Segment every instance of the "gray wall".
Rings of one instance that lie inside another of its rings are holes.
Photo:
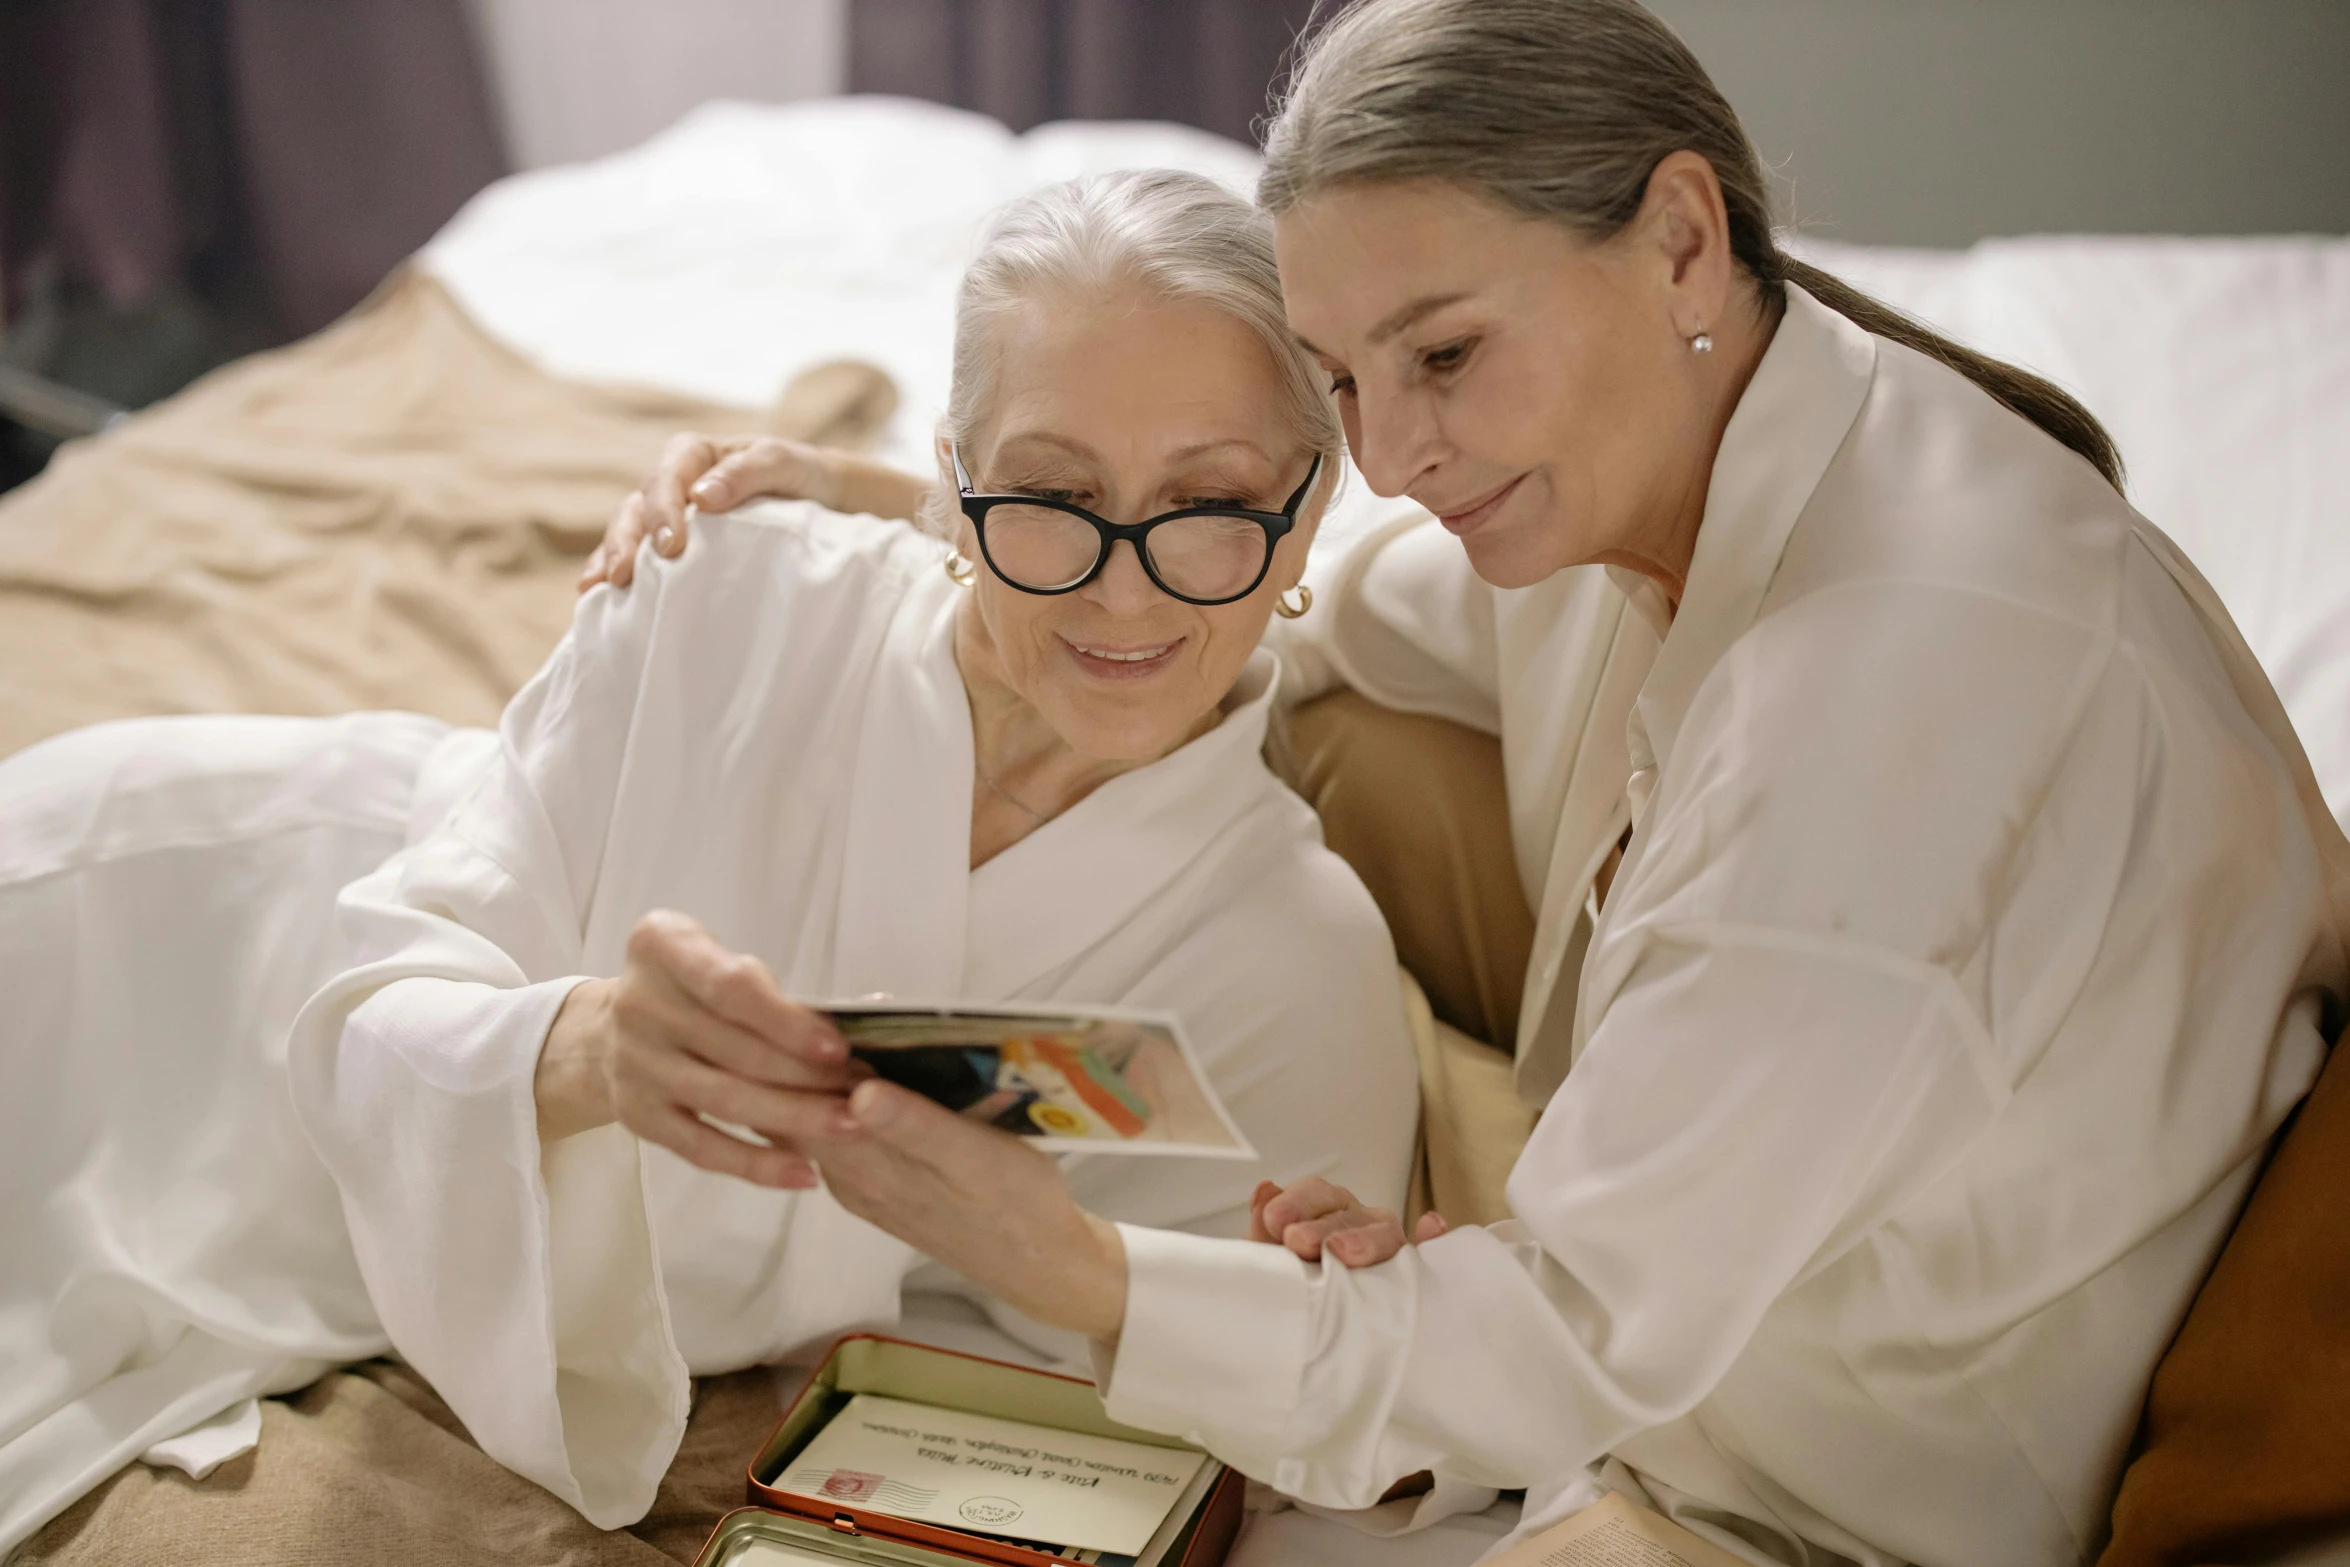
[[[1646,0],[1702,58],[1781,177],[1781,211],[1816,236],[1860,243],[1956,246],[1990,235],[2042,232],[2185,233],[2350,232],[2350,0]]]

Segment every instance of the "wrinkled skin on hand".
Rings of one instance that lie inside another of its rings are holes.
[[[847,1123],[802,1143],[842,1206],[959,1272],[1036,1320],[1111,1341],[1118,1334],[1125,1313],[1126,1257],[1116,1226],[1078,1206],[1054,1161],[1016,1137],[962,1117],[901,1088],[876,1079],[860,1084],[849,1097]],[[1403,1224],[1392,1212],[1365,1207],[1342,1188],[1311,1178],[1284,1189],[1266,1181],[1252,1198],[1252,1240],[1284,1245],[1306,1261],[1327,1255],[1347,1266],[1371,1266],[1395,1256],[1407,1244]],[[1446,1231],[1443,1219],[1430,1214],[1416,1228],[1412,1240],[1430,1241]]]
[[[797,1151],[808,1139],[847,1124],[845,1094],[868,1075],[823,1015],[785,999],[765,963],[728,950],[700,923],[672,911],[653,911],[637,923],[628,941],[626,970],[617,978],[585,980],[567,995],[542,1050],[533,1084],[542,1144],[616,1121],[701,1168],[774,1188],[806,1188],[816,1184],[815,1168]],[[703,1117],[750,1129],[772,1146],[762,1147],[710,1125]]]
[[[917,513],[927,486],[922,478],[851,453],[772,436],[682,434],[670,438],[655,472],[619,506],[600,544],[585,562],[577,587],[581,593],[601,582],[624,589],[632,580],[639,549],[649,537],[657,554],[673,559],[686,549],[694,510],[719,514],[760,499],[806,499],[832,510],[911,520]]]
[[[1306,1262],[1327,1256],[1348,1267],[1371,1267],[1395,1257],[1407,1243],[1401,1217],[1388,1210],[1364,1206],[1348,1191],[1318,1177],[1310,1177],[1283,1188],[1269,1181],[1260,1184],[1251,1198],[1251,1240],[1282,1245]],[[1409,1239],[1414,1243],[1430,1241],[1445,1233],[1448,1224],[1441,1216],[1431,1212],[1420,1219]]]
[[[1033,1319],[1105,1340],[1115,1338],[1123,1322],[1126,1288],[1126,1253],[1115,1226],[1078,1206],[1054,1161],[1013,1135],[963,1117],[897,1086],[875,1079],[858,1086],[847,1101],[854,1129],[806,1144],[833,1196],[850,1211],[963,1274]]]
[[[686,433],[670,438],[655,472],[621,504],[601,543],[585,562],[578,584],[581,591],[604,581],[621,588],[631,583],[639,547],[649,536],[659,554],[672,559],[686,547],[689,505],[720,512],[759,497],[805,498],[833,506],[834,475],[826,452],[819,448],[773,436],[741,435],[714,436]]]

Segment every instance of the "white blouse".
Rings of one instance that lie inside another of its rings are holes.
[[[2350,855],[2270,688],[2200,577],[2084,463],[1937,362],[1868,335],[1792,289],[1787,313],[1725,436],[1679,614],[1588,569],[1513,594],[1480,587],[1433,527],[1391,529],[1353,562],[1317,641],[1323,670],[1502,733],[1519,854],[1542,917],[1522,1044],[1561,1039],[1572,1062],[1508,1185],[1515,1223],[1458,1231],[1373,1270],[1304,1265],[1280,1249],[1127,1229],[1132,1290],[1107,1395],[1118,1418],[1187,1435],[1309,1502],[1360,1509],[1409,1472],[1528,1493],[1522,1537],[1614,1486],[1629,1486],[1752,1560],[2047,1564],[2091,1559],[2149,1377],[2350,998]],[[1590,921],[1589,874],[1628,818],[1634,837],[1604,910]]]

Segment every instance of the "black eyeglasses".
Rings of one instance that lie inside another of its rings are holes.
[[[1117,540],[1131,541],[1151,582],[1174,598],[1203,607],[1229,603],[1251,594],[1266,576],[1274,548],[1295,527],[1297,512],[1317,479],[1324,460],[1318,452],[1306,477],[1276,513],[1231,507],[1192,507],[1170,511],[1134,524],[1116,524],[1074,505],[1024,495],[976,495],[956,448],[949,446],[963,513],[973,524],[985,562],[1003,582],[1025,592],[1049,596],[1076,591],[1099,577]]]

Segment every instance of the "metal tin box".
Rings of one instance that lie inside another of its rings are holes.
[[[1083,1380],[877,1335],[859,1334],[839,1340],[748,1467],[746,1507],[722,1518],[695,1567],[729,1567],[783,1551],[877,1567],[932,1567],[941,1563],[990,1563],[1002,1567],[1049,1567],[1072,1558],[994,1538],[893,1517],[830,1498],[796,1493],[779,1484],[791,1460],[855,1394],[867,1393],[1184,1451],[1196,1451],[1187,1443],[1123,1425],[1109,1418],[1093,1385]],[[1160,1559],[1165,1567],[1221,1567],[1241,1524],[1242,1477],[1210,1459],[1187,1516],[1171,1517]]]

